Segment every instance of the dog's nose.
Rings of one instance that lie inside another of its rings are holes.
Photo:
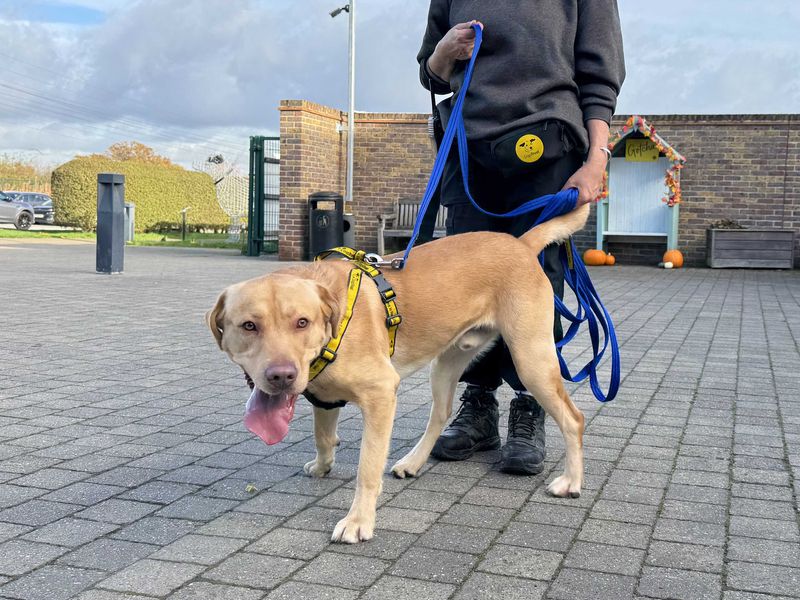
[[[269,384],[279,388],[286,388],[292,385],[296,379],[297,375],[297,368],[291,364],[279,364],[268,367],[265,372],[265,378]]]

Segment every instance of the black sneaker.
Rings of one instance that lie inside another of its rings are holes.
[[[546,456],[544,423],[546,414],[532,396],[518,393],[511,403],[508,425],[508,436],[506,445],[502,448],[500,469],[505,472],[515,474],[532,475],[540,473],[544,467],[543,463]]]
[[[456,416],[447,428],[441,434],[432,450],[431,455],[439,460],[463,460],[471,457],[474,453],[479,451],[499,449],[501,445],[498,429],[499,413],[497,402],[492,391],[476,386],[468,385],[461,398],[462,404]]]

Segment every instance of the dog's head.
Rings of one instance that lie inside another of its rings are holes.
[[[270,445],[285,438],[297,397],[308,385],[310,364],[330,338],[339,322],[341,311],[339,304],[327,288],[315,281],[285,274],[275,274],[230,286],[219,297],[215,305],[206,315],[207,323],[219,346],[252,380],[254,388],[247,405],[245,425]]]

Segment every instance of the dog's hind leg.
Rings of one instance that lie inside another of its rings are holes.
[[[551,330],[552,320],[544,324],[521,318],[504,332],[503,336],[510,349],[516,369],[521,381],[544,409],[558,425],[564,438],[566,451],[564,473],[548,484],[548,491],[553,495],[561,497],[576,497],[580,495],[583,477],[583,455],[582,440],[584,429],[584,416],[571,400],[563,385]],[[519,311],[518,318],[525,313]]]
[[[361,444],[355,495],[348,515],[336,524],[331,541],[350,543],[355,543],[371,539],[373,535],[377,500],[382,488],[382,478],[388,454],[396,404],[396,389],[400,379],[392,368],[391,372],[382,371],[378,373],[373,371],[374,378],[382,384],[360,388],[358,395],[352,400],[361,408],[364,424],[364,429]]]
[[[392,467],[392,473],[399,478],[416,475],[425,464],[452,411],[453,400],[459,377],[478,353],[495,334],[488,333],[465,344],[458,345],[450,348],[432,362],[431,369],[431,385],[433,401],[429,418],[424,434],[410,452]]]
[[[313,406],[315,443],[317,453],[314,460],[304,464],[304,473],[314,477],[323,477],[329,473],[335,463],[335,451],[339,441],[336,431],[340,408],[325,409]]]

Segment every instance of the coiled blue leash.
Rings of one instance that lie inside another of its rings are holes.
[[[564,266],[564,281],[574,293],[578,301],[578,307],[575,313],[569,310],[560,298],[555,295],[555,308],[558,314],[570,322],[567,332],[556,345],[561,374],[566,380],[577,383],[589,378],[590,386],[595,397],[602,402],[613,400],[619,390],[620,374],[620,359],[618,342],[611,317],[602,303],[577,250],[571,240],[568,246],[562,247],[560,257]],[[475,34],[474,48],[433,166],[410,240],[399,266],[404,266],[418,236],[424,216],[441,179],[444,167],[454,138],[458,140],[458,148],[464,188],[467,196],[474,207],[481,212],[492,217],[510,218],[538,210],[542,210],[534,226],[560,215],[570,212],[576,208],[579,190],[572,188],[530,200],[508,213],[492,213],[481,208],[471,195],[468,183],[468,153],[466,133],[462,115],[464,101],[482,40],[482,27],[473,23]],[[573,377],[561,353],[562,348],[574,338],[585,321],[588,327],[593,356]],[[610,347],[611,356],[611,372],[608,390],[605,394],[599,384],[597,370],[606,350]],[[599,341],[601,329],[603,334],[602,348]]]

